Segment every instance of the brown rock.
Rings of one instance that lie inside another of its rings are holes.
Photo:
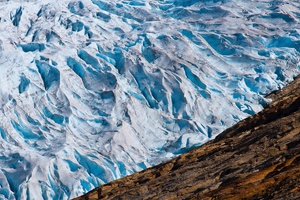
[[[300,79],[298,75],[295,81],[282,90],[273,93],[268,96],[274,100],[263,111],[240,122],[222,133],[215,139],[198,148],[169,161],[143,171],[107,184],[93,190],[84,196],[76,198],[77,200],[96,199],[197,199],[291,199],[300,199],[300,85]]]

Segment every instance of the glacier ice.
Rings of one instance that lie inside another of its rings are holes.
[[[233,1],[229,0],[167,0],[141,0],[137,1],[99,0],[63,0],[55,2],[48,0],[36,0],[20,1],[0,1],[0,109],[0,199],[69,199],[80,195],[102,184],[146,168],[201,145],[238,121],[261,110],[266,102],[264,95],[283,86],[300,71],[300,3],[296,0]]]

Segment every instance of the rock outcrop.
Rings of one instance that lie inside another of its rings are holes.
[[[300,77],[298,76],[293,82],[283,89],[268,95],[273,101],[261,112],[240,122],[234,126],[226,130],[213,140],[200,147],[169,161],[156,166],[104,185],[77,199],[77,200],[112,199],[198,199],[206,200],[211,199],[300,199],[300,85]]]

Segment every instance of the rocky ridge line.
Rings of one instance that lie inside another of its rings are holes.
[[[204,200],[215,199],[300,199],[300,85],[300,75],[294,81],[283,89],[267,96],[273,100],[263,111],[236,124],[222,133],[213,140],[207,143],[202,146],[169,161],[143,171],[112,182],[95,189],[83,196],[76,198],[76,200],[115,199],[200,199]]]

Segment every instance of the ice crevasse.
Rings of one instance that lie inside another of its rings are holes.
[[[117,0],[83,0],[79,1],[63,0],[55,2],[48,0],[0,1],[0,173],[0,199],[69,199],[80,195],[100,185],[154,165],[198,146],[204,143],[235,123],[261,110],[267,101],[263,96],[274,90],[281,88],[299,74],[300,66],[300,3],[296,0],[253,0],[249,1],[243,0],[158,0],[121,1]]]

